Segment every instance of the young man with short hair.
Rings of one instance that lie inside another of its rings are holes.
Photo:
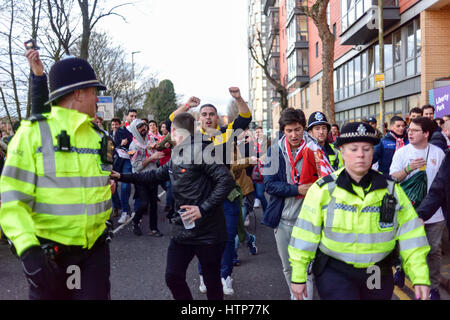
[[[391,117],[389,131],[383,139],[374,148],[373,164],[378,163],[378,170],[388,177],[389,174],[389,170],[394,154],[397,150],[401,148],[408,143],[407,136],[405,132],[405,123],[403,119],[398,116]]]
[[[442,130],[435,122],[433,131],[431,135],[430,143],[440,148],[445,152],[448,148],[446,140],[442,134]],[[428,104],[422,107],[423,112],[423,116],[428,118],[434,121],[434,117],[435,109],[432,105]]]
[[[219,116],[216,107],[211,104],[205,104],[200,107],[200,114],[198,119],[200,123],[200,130],[203,140],[212,141],[215,147],[216,157],[216,162],[224,164],[229,168],[232,159],[233,151],[233,138],[236,134],[236,130],[245,130],[249,125],[252,119],[250,110],[247,104],[242,97],[238,87],[230,87],[229,92],[232,98],[234,98],[239,112],[237,118],[230,122],[225,126],[219,127]],[[234,240],[236,235],[240,209],[239,206],[238,193],[232,192],[223,204],[224,212],[226,220],[226,229],[228,233],[228,239],[223,256],[222,263],[222,280],[224,293],[231,296],[234,292],[232,286],[233,280],[231,276],[233,269],[233,260],[235,249],[235,245]],[[182,106],[172,113],[169,118],[171,121],[178,113],[188,111],[189,109],[197,107],[200,103],[200,99],[196,97],[191,97],[186,104]],[[220,154],[222,154],[222,159],[218,158]],[[199,281],[203,281],[201,277]]]
[[[310,115],[308,121],[308,125],[307,130],[310,136],[314,138],[320,146],[324,154],[334,170],[336,170],[343,166],[342,157],[338,148],[331,144],[327,141],[329,130],[330,132],[331,127],[327,120],[326,116],[321,112],[315,112]]]
[[[207,164],[204,154],[205,149],[211,142],[195,139],[194,134],[195,119],[189,113],[178,113],[173,119],[171,130],[171,136],[176,145],[173,151],[172,159],[168,163],[157,169],[143,173],[133,174],[121,174],[114,172],[112,177],[129,182],[145,184],[157,184],[170,179],[173,187],[176,212],[182,209],[186,211],[172,220],[172,237],[167,253],[166,282],[175,300],[193,300],[192,295],[186,281],[186,270],[193,257],[197,256],[202,266],[204,281],[207,288],[207,299],[223,300],[223,288],[221,282],[221,273],[220,269],[222,256],[227,238],[227,232],[223,210],[223,203],[235,184],[228,169],[222,164]],[[192,229],[186,229],[183,225],[182,220],[196,223]]]
[[[339,125],[335,124],[332,124],[331,129],[329,136],[329,143],[336,143],[337,139],[338,138],[340,134],[340,130]]]
[[[427,179],[427,190],[429,190],[434,179],[445,156],[443,151],[439,148],[429,143],[430,137],[433,130],[433,121],[426,117],[421,117],[412,120],[408,134],[410,144],[399,150],[395,153],[390,168],[390,174],[399,181],[403,181],[407,180],[420,171],[425,170]],[[430,295],[431,299],[440,299],[439,290],[441,259],[442,255],[440,247],[443,232],[445,225],[445,221],[441,207],[440,207],[431,218],[425,222],[425,228],[430,249],[427,259],[430,271],[431,288]]]
[[[410,120],[420,117],[422,117],[423,113],[422,109],[418,107],[415,107],[411,109],[409,113],[410,115]]]
[[[265,211],[262,223],[274,229],[274,233],[278,251],[282,264],[284,276],[291,294],[291,299],[295,299],[290,289],[291,277],[291,266],[289,261],[288,246],[290,242],[292,230],[295,224],[303,202],[303,198],[311,185],[311,183],[303,184],[300,182],[303,171],[312,171],[304,168],[308,164],[303,159],[303,152],[307,143],[306,139],[307,135],[304,135],[304,129],[306,126],[306,119],[302,110],[291,108],[286,108],[280,115],[279,123],[280,129],[284,134],[281,139],[268,150],[266,159],[264,164],[263,173],[265,189],[270,196],[268,207]],[[307,288],[312,289],[312,281]],[[308,292],[309,297],[312,297],[312,292]],[[311,170],[316,171],[315,165]]]

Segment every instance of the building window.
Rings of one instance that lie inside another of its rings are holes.
[[[421,36],[420,19],[417,19],[415,20],[416,24],[416,72],[417,74],[421,73]]]
[[[319,54],[319,46],[318,42],[316,42],[315,47],[316,58],[318,58]]]
[[[339,79],[340,77],[340,95],[339,93],[340,99],[344,99],[345,97],[345,87],[346,83],[345,78],[345,70],[344,66],[346,65],[343,65],[340,69],[340,74]]]
[[[375,61],[374,48],[372,47],[367,51],[368,55],[368,74],[369,80],[368,85],[368,89],[374,88],[374,83],[375,65]]]
[[[306,108],[309,108],[309,87],[307,87],[305,91],[306,99],[305,98],[306,105],[305,103]]]
[[[300,49],[296,50],[297,57],[298,75],[303,76],[309,76],[308,56],[308,49]]]
[[[318,79],[316,83],[317,87],[317,95],[320,95],[320,79]],[[335,77],[335,72],[334,75]],[[335,84],[334,85],[335,87]]]
[[[355,87],[354,92],[355,90],[355,95],[359,94],[361,91],[361,55],[359,55],[354,58],[354,69]]]
[[[393,33],[393,52],[394,74],[394,80],[396,81],[402,78],[403,78],[402,66],[401,61],[402,63],[402,45],[401,32],[401,28]]]
[[[367,64],[368,50],[361,55],[361,92],[363,92],[367,90],[368,88],[368,81],[367,76],[368,78],[367,69]]]
[[[334,93],[334,97],[335,101],[339,100],[338,85],[338,77],[337,79],[338,70],[334,70],[333,75],[333,81]]]
[[[306,103],[305,102],[305,91],[303,88],[301,91],[301,109],[304,109]]]
[[[297,27],[296,32],[296,40],[299,41],[308,41],[308,17],[304,15],[297,15],[296,18]]]
[[[334,23],[332,29],[334,39],[336,42],[336,36],[337,32],[336,27],[336,23]]]
[[[359,19],[362,16],[372,7],[372,0],[341,0],[341,31],[343,32]]]
[[[272,46],[273,44],[271,52],[274,53],[279,53],[280,41],[279,35],[278,34],[274,36],[272,42],[273,40]]]
[[[348,96],[350,97],[354,95],[354,60],[350,60],[347,65],[348,65],[348,84],[349,84],[348,88],[349,88],[348,92]]]
[[[329,27],[330,25],[330,3],[329,1],[327,6],[326,13],[327,23]]]
[[[405,40],[406,48],[406,76],[411,76],[415,74],[420,74],[420,39],[420,19],[415,20],[405,27],[406,31],[406,42]]]
[[[393,69],[392,71],[393,63],[393,52],[392,39],[392,35],[388,35],[384,40],[384,54],[385,84],[389,84],[393,82]]]

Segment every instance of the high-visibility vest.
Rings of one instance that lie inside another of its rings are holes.
[[[338,170],[338,169],[343,167],[344,165],[342,156],[340,151],[335,145],[330,143],[330,146],[333,151],[333,154],[329,154],[328,156],[330,163],[334,170]]]
[[[405,271],[413,284],[430,285],[429,274],[426,257],[430,249],[426,236],[425,230],[409,200],[399,185],[388,179],[388,188],[372,190],[366,194],[362,187],[353,185],[356,195],[336,185],[336,179],[345,169],[343,168],[313,184],[305,197],[302,208],[292,232],[291,239],[288,249],[292,268],[292,281],[298,283],[306,282],[307,266],[315,256],[317,249],[336,259],[347,263],[357,268],[367,268],[384,259],[391,253],[398,241],[400,253]],[[396,212],[392,224],[380,223],[380,207],[384,196],[388,191],[392,192],[397,200]],[[332,182],[323,183],[327,180]]]
[[[0,224],[5,234],[13,243],[19,255],[30,246],[39,245],[38,237],[48,239],[66,245],[75,245],[90,249],[105,230],[105,221],[109,218],[112,208],[109,179],[110,171],[101,163],[100,148],[101,134],[94,129],[89,115],[74,110],[53,106],[51,112],[45,115],[48,120],[33,121],[24,121],[8,146],[8,156],[0,182],[2,205],[0,211]],[[58,136],[64,129],[70,137],[70,150],[60,151],[58,147]]]

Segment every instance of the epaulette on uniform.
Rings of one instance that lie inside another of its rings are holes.
[[[390,175],[388,176],[384,175],[381,173],[377,171],[378,174],[383,176],[383,178],[384,178],[388,181],[393,181],[395,183],[400,183],[400,181],[394,177]]]
[[[48,119],[42,114],[32,114],[31,116],[26,119],[27,120],[32,122],[33,123],[37,121],[43,121]]]
[[[321,187],[326,184],[331,182],[335,180],[334,179],[331,175],[328,175],[324,177],[316,182],[319,187]]]

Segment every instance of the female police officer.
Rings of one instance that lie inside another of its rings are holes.
[[[429,291],[429,274],[426,258],[429,248],[424,229],[412,205],[400,186],[371,169],[373,152],[373,146],[379,142],[374,129],[365,123],[354,122],[346,125],[336,143],[341,146],[345,167],[318,181],[311,187],[306,196],[296,224],[293,229],[291,240],[288,250],[292,267],[292,291],[299,300],[306,291],[306,277],[308,264],[315,258],[311,268],[315,276],[318,293],[322,299],[392,299],[393,287],[391,254],[397,242],[405,270],[415,288],[416,298],[427,299]]]

